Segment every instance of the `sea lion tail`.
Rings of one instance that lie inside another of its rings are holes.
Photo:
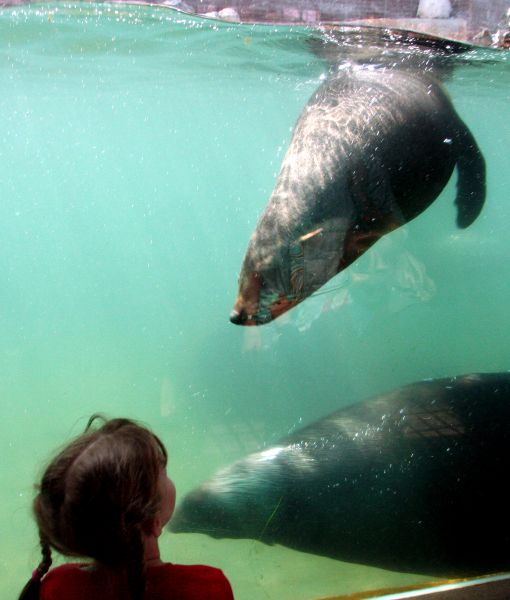
[[[486,171],[485,160],[472,134],[462,122],[457,134],[457,142],[459,150],[457,161],[458,180],[457,185],[457,193],[455,203],[457,207],[457,225],[461,228],[465,228],[472,224],[481,212],[485,200],[486,190]]]

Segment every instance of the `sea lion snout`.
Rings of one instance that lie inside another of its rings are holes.
[[[230,316],[230,320],[233,324],[240,325],[244,324],[247,319],[247,315],[244,309],[238,310],[235,308],[231,311]]]
[[[240,277],[240,289],[238,297],[230,314],[230,320],[233,324],[242,325],[253,325],[257,324],[253,318],[258,314],[260,298],[260,291],[263,285],[263,280],[261,275],[256,271],[252,271],[247,274],[244,270]]]

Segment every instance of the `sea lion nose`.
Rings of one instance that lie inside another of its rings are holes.
[[[230,314],[230,321],[234,324],[238,325],[242,325],[246,320],[247,316],[244,310],[242,309],[239,311],[235,309],[233,309]]]

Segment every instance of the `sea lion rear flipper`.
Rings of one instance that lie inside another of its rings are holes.
[[[457,163],[458,177],[456,198],[455,203],[457,207],[457,225],[462,228],[466,228],[473,223],[480,213],[485,200],[486,188],[486,170],[484,158],[473,136],[464,123],[460,122],[456,142],[459,149]]]

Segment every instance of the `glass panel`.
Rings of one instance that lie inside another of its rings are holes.
[[[219,509],[184,527],[185,507],[176,514],[175,530],[162,536],[162,557],[173,562],[211,564],[224,569],[239,599],[307,599],[423,583],[439,578],[507,570],[496,551],[482,553],[488,562],[471,561],[473,546],[467,546],[458,565],[445,530],[461,549],[475,530],[497,549],[504,531],[498,485],[506,465],[508,378],[508,221],[509,68],[506,52],[412,34],[416,23],[384,29],[294,24],[240,24],[185,14],[162,6],[68,3],[10,6],[0,11],[0,240],[0,354],[2,481],[0,496],[0,596],[15,597],[40,558],[30,509],[34,482],[54,449],[82,431],[91,413],[132,417],[148,423],[166,444],[179,503],[213,476]],[[297,205],[285,222],[285,203],[276,200],[270,232],[255,247],[269,263],[242,267],[249,241],[277,184],[283,163],[292,176],[286,185]],[[490,37],[503,30],[506,4],[451,2],[453,19],[465,19],[470,32],[487,27]],[[413,4],[382,2],[386,9],[346,14],[345,3],[315,5],[330,20],[416,17],[386,8]],[[332,121],[334,143],[323,123],[317,132],[307,115],[340,106]],[[461,504],[466,531],[453,518],[461,491],[472,492],[477,483],[476,504]],[[300,159],[294,129],[299,118],[309,147]],[[291,21],[284,3],[264,18]],[[445,553],[430,565],[421,562],[439,543]],[[240,17],[263,19],[262,15],[236,4]],[[421,469],[413,461],[422,452],[432,460]],[[483,160],[487,167],[487,195],[483,206]],[[310,185],[303,211],[295,200]],[[225,529],[220,527],[227,504],[232,512]],[[341,97],[350,103],[343,123]],[[228,321],[255,322],[260,326],[237,326]],[[395,135],[393,119],[406,121]],[[275,244],[284,230],[288,245]],[[457,228],[457,193],[461,226]]]

